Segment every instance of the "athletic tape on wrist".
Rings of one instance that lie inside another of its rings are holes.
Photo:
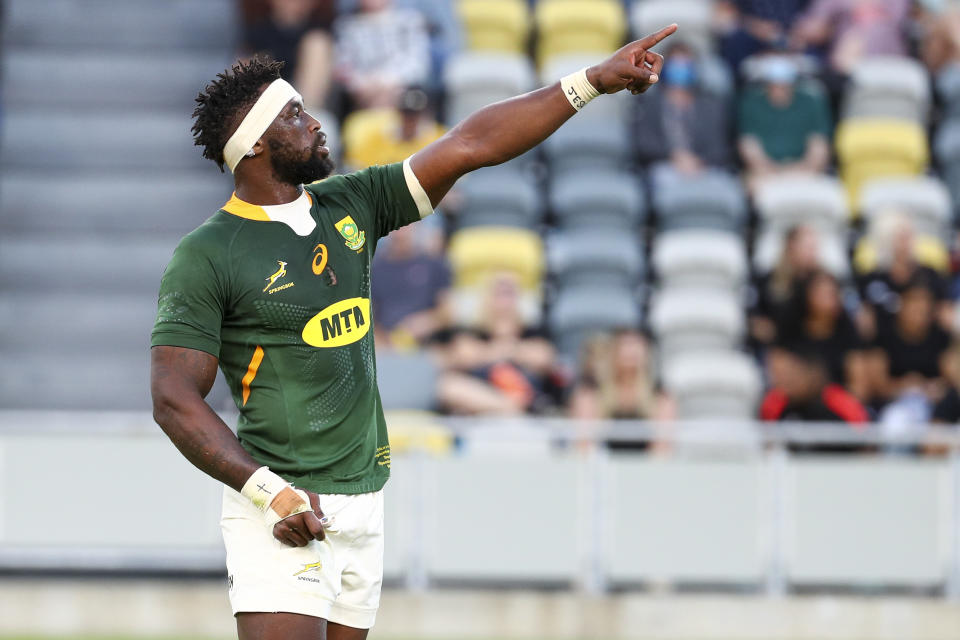
[[[302,490],[290,487],[303,501],[303,503],[294,508],[290,513],[282,516],[275,511],[272,507],[269,507],[264,514],[266,525],[272,530],[273,526],[281,521],[302,513],[312,511],[308,495]]]
[[[587,68],[584,68],[561,79],[561,87],[565,96],[576,111],[580,111],[592,100],[601,94],[589,81],[587,77]]]
[[[270,470],[266,465],[256,470],[245,483],[240,492],[244,497],[248,498],[261,513],[266,513],[271,503],[283,489],[290,486],[288,482]]]
[[[266,88],[241,122],[236,131],[226,143],[223,153],[224,161],[232,172],[289,102],[293,99],[303,100],[300,94],[288,83],[281,79],[276,79]]]

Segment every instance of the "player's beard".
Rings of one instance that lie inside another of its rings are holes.
[[[284,143],[273,140],[268,141],[271,151],[270,157],[272,169],[276,177],[282,182],[295,185],[306,184],[328,177],[334,171],[335,165],[331,158],[320,153],[319,148],[323,139],[319,137],[315,144],[311,147],[309,159],[304,160],[302,150],[289,143]]]

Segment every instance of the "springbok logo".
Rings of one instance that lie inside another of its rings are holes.
[[[293,576],[298,576],[301,574],[312,571],[320,571],[322,568],[322,562],[318,561],[318,562],[307,564],[305,564],[303,569],[293,574]]]
[[[272,287],[277,280],[285,276],[287,272],[285,268],[288,262],[280,261],[278,260],[279,269],[273,274],[266,278],[267,284],[263,290],[265,292]]]

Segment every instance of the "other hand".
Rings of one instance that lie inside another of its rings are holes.
[[[305,547],[313,540],[322,540],[326,537],[321,519],[325,517],[319,505],[319,499],[317,494],[309,491],[302,490],[308,497],[311,509],[283,519],[275,524],[273,530],[274,537],[283,544],[293,547]],[[303,500],[295,493],[297,497],[297,503],[294,507],[304,504]],[[291,508],[288,512],[295,510]],[[277,498],[281,497],[284,491]]]
[[[678,30],[677,24],[672,24],[657,32],[624,46],[605,61],[588,69],[587,78],[600,93],[611,94],[628,88],[634,94],[642,93],[658,81],[664,62],[663,56],[650,50],[655,45]]]

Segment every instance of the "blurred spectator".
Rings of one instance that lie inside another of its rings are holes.
[[[911,7],[911,0],[812,0],[810,7],[798,18],[791,34],[792,46],[801,50],[807,47],[828,47],[827,58],[829,67],[833,73],[839,76],[847,76],[857,62],[867,56],[882,55],[903,55],[907,54],[906,23]]]
[[[794,62],[787,57],[771,56],[763,63],[764,89],[749,88],[742,94],[739,112],[739,148],[747,173],[746,178],[751,187],[764,177],[792,172],[816,173],[826,170],[830,158],[829,139],[831,125],[828,102],[824,97],[797,86],[798,71]]]
[[[450,270],[446,260],[431,248],[433,228],[409,225],[393,232],[382,242],[373,262],[372,297],[378,348],[386,346],[401,349],[413,348],[424,342],[435,333],[447,327],[450,316],[449,302]]]
[[[344,127],[345,157],[346,163],[352,168],[363,168],[378,164],[383,165],[402,161],[443,135],[445,130],[433,117],[427,93],[419,87],[409,87],[401,94],[396,108],[389,111],[360,111],[350,115]]]
[[[943,2],[936,0],[926,0],[918,3],[917,20],[919,31],[919,52],[922,60],[933,75],[938,73],[950,64],[960,61],[960,6],[952,2]]]
[[[610,336],[597,336],[586,343],[581,363],[581,372],[570,399],[569,413],[572,417],[582,419],[647,419],[662,420],[672,418],[673,414],[668,397],[656,388],[654,376],[650,342],[639,330],[624,329]]]
[[[917,262],[916,255],[916,240],[912,224],[906,216],[887,215],[878,222],[878,230],[874,236],[876,240],[877,268],[859,280],[859,288],[869,320],[868,327],[872,337],[889,330],[894,316],[901,303],[901,295],[906,287],[921,278],[934,296],[936,317],[941,327],[950,328],[953,317],[953,307],[950,300],[948,282],[936,271]]]
[[[760,346],[768,346],[776,339],[776,319],[783,316],[799,280],[810,276],[819,266],[819,248],[817,231],[811,227],[803,226],[794,226],[785,235],[783,248],[776,266],[768,273],[757,276],[752,285],[751,303],[748,309],[750,338]]]
[[[901,290],[899,307],[889,326],[879,332],[876,342],[878,349],[872,353],[871,367],[875,367],[874,379],[879,381],[878,395],[890,402],[881,415],[881,421],[890,432],[900,433],[930,420],[934,402],[944,396],[948,370],[946,358],[950,344],[950,336],[937,325],[935,311],[935,297],[926,280],[919,274]]]
[[[448,411],[459,414],[515,414],[542,409],[547,400],[550,378],[556,368],[556,350],[540,330],[524,326],[519,301],[519,285],[511,275],[500,275],[493,280],[483,307],[481,320],[476,328],[458,328],[439,341],[441,359],[446,369],[439,381],[438,397],[442,406]]]
[[[362,108],[381,107],[394,107],[404,87],[416,84],[425,85],[430,78],[430,45],[425,21],[422,15],[414,10],[394,7],[392,0],[360,0],[357,12],[338,19],[336,24],[337,40],[337,55],[336,76],[357,106]]]
[[[807,5],[810,0],[718,0],[715,12],[721,53],[736,73],[743,60],[752,55],[772,50],[783,50],[787,45],[789,29],[797,16]]]
[[[960,422],[960,342],[955,342],[944,356],[944,367],[948,385],[945,392],[934,406],[932,414],[932,422],[951,424],[957,427]]]
[[[844,422],[861,425],[869,420],[868,412],[858,399],[840,385],[830,381],[826,362],[814,352],[785,350],[782,355],[785,375],[781,377],[779,384],[768,391],[761,404],[760,419],[768,421],[821,421]]]
[[[636,139],[642,158],[649,161],[666,162],[665,166],[659,169],[686,175],[696,173],[708,166],[727,166],[730,161],[729,125],[727,106],[722,99],[699,88],[698,61],[695,52],[686,43],[679,43],[669,49],[661,76],[660,88],[648,94],[648,99],[637,101],[639,114],[636,120]]]
[[[843,306],[840,287],[835,277],[821,269],[797,281],[790,302],[784,308],[777,320],[775,348],[770,351],[768,361],[773,386],[783,388],[789,386],[790,367],[783,357],[786,352],[806,352],[821,359],[825,364],[829,382],[844,386],[861,399],[868,397],[869,389],[864,352],[864,344],[849,314]]]
[[[282,72],[284,78],[294,84],[302,94],[307,109],[324,106],[329,88],[333,57],[332,39],[330,33],[335,10],[333,0],[244,0],[243,6],[245,21],[243,48],[247,54],[265,53],[277,60],[285,61],[286,65]]]

